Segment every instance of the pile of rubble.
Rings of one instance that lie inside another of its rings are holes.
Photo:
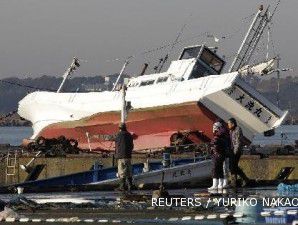
[[[45,154],[45,156],[51,157],[58,156],[64,156],[67,154],[78,154],[80,150],[78,147],[78,143],[76,140],[72,139],[68,139],[64,136],[61,136],[57,138],[47,139],[41,136],[40,135],[35,141],[28,144],[26,148],[29,152],[41,152]]]

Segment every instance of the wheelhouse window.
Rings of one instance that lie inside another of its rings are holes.
[[[157,83],[159,83],[166,82],[168,79],[168,77],[159,77],[157,81]]]
[[[132,82],[127,86],[131,87],[135,87],[139,85],[139,83],[137,82]]]
[[[221,72],[222,68],[223,68],[224,62],[211,51],[208,49],[204,48],[200,57],[201,60],[214,70],[219,73]]]
[[[140,86],[144,86],[151,85],[154,83],[154,80],[149,80],[145,81],[142,81],[140,85]]]
[[[196,58],[198,55],[200,51],[201,47],[202,46],[195,46],[197,47],[192,47],[184,49],[184,50],[181,55],[179,59],[180,60],[187,59]]]

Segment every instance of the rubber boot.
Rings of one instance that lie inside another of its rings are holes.
[[[118,191],[121,191],[122,192],[126,191],[125,178],[120,178],[119,181],[119,187],[114,190]]]
[[[210,191],[217,190],[218,186],[218,179],[214,178],[213,178],[212,182],[213,180],[213,183],[212,185],[209,189],[208,187],[208,191]]]
[[[131,193],[132,190],[136,189],[135,185],[133,183],[132,177],[128,177],[126,180],[127,184],[127,191]]]
[[[231,187],[236,188],[237,186],[237,175],[233,174],[231,176]]]
[[[250,180],[242,170],[241,169],[240,176],[242,179],[242,187],[245,187],[249,185],[250,181]]]
[[[247,177],[243,178],[242,179],[242,185],[240,186],[244,187],[247,187],[249,185],[250,181]]]
[[[223,188],[223,189],[227,189],[229,187],[228,184],[228,180],[229,179],[225,178],[223,180],[223,186],[222,184]]]
[[[222,190],[223,188],[223,178],[220,178],[218,181],[218,187],[217,185],[218,190]]]

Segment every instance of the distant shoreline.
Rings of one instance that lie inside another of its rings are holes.
[[[5,117],[0,120],[0,127],[31,127],[31,122],[23,119],[17,114],[15,113],[10,115],[6,117]]]
[[[31,127],[31,125],[17,125],[13,124],[3,125],[1,123],[0,127]]]

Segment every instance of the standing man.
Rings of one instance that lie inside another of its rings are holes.
[[[126,124],[122,122],[119,126],[119,131],[116,137],[115,142],[115,157],[118,161],[118,173],[120,180],[120,184],[118,190],[123,191],[129,191],[133,188],[132,179],[132,172],[131,159],[133,147],[134,147],[133,142],[133,138],[131,134],[127,131]]]
[[[248,178],[239,166],[239,162],[240,158],[243,153],[243,137],[242,130],[237,124],[236,119],[232,118],[228,120],[228,127],[230,131],[231,146],[230,165],[230,169],[232,176],[232,181],[233,186],[236,186],[237,176],[238,174],[243,180],[243,186],[245,186],[248,184],[249,180]]]

